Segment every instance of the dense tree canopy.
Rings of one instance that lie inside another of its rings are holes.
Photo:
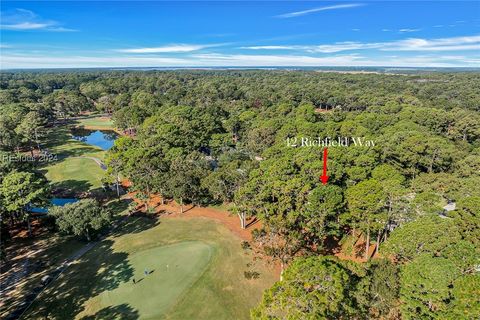
[[[45,184],[36,162],[7,160],[12,156],[27,154],[34,156],[44,151],[46,137],[52,129],[85,112],[98,112],[111,117],[123,134],[106,156],[107,174],[117,181],[119,176],[127,178],[147,208],[150,195],[196,205],[227,203],[239,217],[243,229],[248,218],[262,220],[261,228],[255,232],[252,244],[261,254],[279,262],[285,270],[282,280],[266,291],[263,301],[251,314],[258,319],[310,318],[447,319],[478,318],[478,248],[480,236],[480,78],[476,72],[385,74],[350,74],[298,71],[149,71],[3,72],[0,81],[0,199],[2,214],[15,217],[40,200]],[[53,212],[61,229],[87,237],[109,221],[107,215],[97,204],[82,201]],[[352,245],[353,255],[365,257],[362,264],[350,264],[322,256],[329,253],[328,243],[362,243],[362,251]],[[328,183],[324,186],[319,178],[323,169],[323,145],[315,139],[328,142]],[[371,243],[375,244],[375,257],[382,256],[389,259],[365,262],[372,254]],[[444,211],[445,205],[454,203],[456,210]]]
[[[252,313],[253,319],[348,319],[353,305],[352,297],[349,297],[351,282],[349,271],[336,261],[328,258],[313,258],[299,259],[293,262],[284,274],[284,279],[265,292],[262,302]]]
[[[96,233],[111,222],[111,214],[103,208],[93,199],[85,199],[74,203],[68,204],[62,207],[56,206],[51,208],[49,214],[54,217],[58,226],[59,230],[68,234],[72,234],[83,237],[89,241],[90,241],[95,234]]]

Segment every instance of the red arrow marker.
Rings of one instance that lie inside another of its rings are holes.
[[[326,185],[329,178],[327,175],[327,167],[328,149],[326,148],[324,149],[323,158],[323,173],[320,179],[323,185]]]

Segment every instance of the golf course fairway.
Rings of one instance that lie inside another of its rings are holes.
[[[84,312],[88,314],[93,314],[106,307],[128,303],[146,318],[158,318],[167,312],[181,296],[183,292],[192,286],[205,270],[211,258],[212,248],[207,244],[196,241],[189,241],[145,250],[137,253],[129,257],[130,264],[136,266],[132,282],[124,282],[117,288],[111,291],[106,291],[87,301],[87,305],[92,307]],[[132,283],[135,278],[136,284]],[[144,269],[139,268],[143,265]]]
[[[187,213],[179,217],[154,219],[145,217],[126,217],[121,226],[108,237],[98,242],[95,247],[79,258],[42,292],[21,319],[144,319],[195,320],[249,319],[250,309],[260,301],[263,291],[278,280],[278,275],[271,267],[260,260],[254,260],[251,251],[242,249],[242,240],[219,222],[211,218],[191,217]],[[255,272],[259,275],[253,279],[246,279],[245,271]]]

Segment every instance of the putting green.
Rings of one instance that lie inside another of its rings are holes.
[[[228,229],[214,220],[203,218],[165,218],[158,221],[149,218],[127,217],[120,228],[98,244],[69,267],[41,293],[22,319],[63,319],[102,320],[119,319],[214,320],[233,319],[238,320],[249,319],[249,310],[260,301],[263,290],[269,287],[278,279],[278,275],[267,265],[260,261],[254,261],[253,253],[242,250],[240,239]],[[245,279],[244,271],[255,270],[259,273],[258,279]],[[154,272],[144,277],[145,268]],[[133,279],[140,280],[137,284],[133,284]]]
[[[122,284],[117,288],[111,291],[106,291],[86,302],[87,306],[92,306],[79,315],[79,318],[93,314],[104,308],[122,304],[129,304],[141,313],[143,318],[158,318],[166,313],[180,298],[184,292],[190,288],[206,269],[212,255],[212,247],[202,242],[196,241],[188,241],[146,250],[131,255],[128,259],[131,265],[135,266],[134,274],[135,284],[131,281]],[[145,276],[145,268],[152,273]]]

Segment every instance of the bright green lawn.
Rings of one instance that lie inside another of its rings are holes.
[[[114,128],[113,122],[110,118],[106,117],[98,116],[87,116],[89,117],[80,118],[75,121],[76,126],[83,126],[87,128],[104,129],[113,129],[113,126]]]
[[[66,127],[55,127],[48,137],[48,142],[47,147],[51,153],[57,155],[58,160],[53,162],[47,163],[42,169],[48,179],[57,187],[72,189],[76,191],[85,191],[97,188],[101,186],[101,180],[104,175],[103,171],[97,163],[93,160],[85,157],[94,157],[103,160],[105,153],[102,149],[71,138],[69,129]]]
[[[130,304],[144,316],[149,318],[158,317],[166,313],[176,302],[185,290],[188,290],[201,275],[209,264],[213,248],[205,243],[197,241],[186,241],[170,245],[144,250],[129,256],[128,260],[131,265],[137,266],[134,270],[133,278],[141,282],[124,282],[117,288],[111,291],[106,291],[86,302],[89,310],[85,310],[84,314],[93,314],[105,307],[122,304]],[[150,273],[145,277],[143,266],[147,267]]]
[[[85,158],[68,158],[53,165],[46,167],[46,178],[58,187],[72,189],[79,191],[86,191],[90,189],[98,188],[102,186],[101,180],[104,175],[104,171],[91,159]]]
[[[264,289],[272,285],[276,278],[272,271],[259,262],[247,267],[252,261],[252,257],[241,249],[241,240],[220,224],[212,220],[200,218],[182,219],[174,218],[164,219],[158,224],[146,218],[128,218],[126,226],[115,235],[104,240],[94,249],[81,258],[76,265],[69,268],[38,298],[24,319],[40,319],[46,315],[47,310],[51,318],[58,319],[206,319],[249,319],[249,308],[257,304]],[[243,273],[247,270],[254,270],[260,273],[260,278],[252,280],[246,280]],[[143,273],[145,268],[154,271],[145,277]],[[132,281],[133,278],[141,281],[135,285]]]

